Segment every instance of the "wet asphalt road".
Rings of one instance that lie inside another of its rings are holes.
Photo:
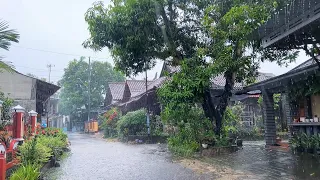
[[[175,180],[212,179],[208,177],[202,177],[185,168],[178,164],[172,163],[168,154],[163,147],[156,145],[129,145],[118,142],[109,142],[83,134],[73,133],[68,135],[71,142],[71,152],[69,156],[61,161],[61,167],[53,168],[49,169],[45,176],[45,179],[78,180],[88,180],[90,179],[99,180]]]

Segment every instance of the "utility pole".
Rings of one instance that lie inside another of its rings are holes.
[[[88,122],[90,121],[91,105],[91,61],[89,56],[89,69],[88,84]]]
[[[149,113],[148,100],[148,92],[147,94],[148,87],[148,83],[147,68],[147,62],[145,62],[145,87],[146,103],[146,118],[147,128],[148,138],[149,144],[151,140],[150,137],[150,117]]]
[[[46,116],[47,120],[47,127],[49,127],[49,116],[50,102],[50,96],[49,99],[47,101],[46,115],[47,117]],[[51,68],[55,66],[51,64],[48,64],[47,66],[49,70],[48,84],[49,82],[50,84],[51,78]]]

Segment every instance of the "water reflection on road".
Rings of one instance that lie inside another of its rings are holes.
[[[87,135],[81,134],[73,133],[68,135],[71,142],[71,155],[62,161],[61,162],[61,167],[50,169],[45,175],[45,179],[78,180],[87,180],[91,179],[98,180],[98,179],[105,180],[137,180],[154,180],[191,179],[212,179],[208,177],[198,175],[178,164],[175,164],[171,162],[167,152],[166,152],[158,145],[128,145],[117,142],[107,142],[101,139],[93,138]]]
[[[243,149],[233,154],[219,156],[219,157],[210,158],[206,158],[205,161],[214,164],[219,164],[231,168],[235,171],[239,171],[246,172],[253,175],[253,179],[260,179],[264,180],[268,179],[272,180],[277,179],[312,180],[320,180],[320,160],[319,156],[315,156],[308,154],[294,154],[291,152],[287,152],[276,150],[265,149],[264,146],[265,143],[263,141],[259,142],[250,142],[244,143]]]
[[[71,154],[61,162],[61,167],[50,169],[45,175],[45,179],[79,180],[96,179],[106,180],[110,179],[115,180],[133,180],[137,179],[142,180],[171,180],[175,179],[179,180],[212,179],[221,178],[217,172],[197,174],[186,168],[172,162],[169,155],[166,151],[165,146],[157,145],[129,145],[117,142],[107,142],[101,139],[94,138],[84,134],[73,133],[68,136],[72,143],[71,150]],[[233,172],[242,172],[249,175],[244,179],[259,179],[263,180],[270,179],[287,179],[302,180],[309,179],[313,180],[320,179],[320,160],[318,156],[314,156],[307,154],[298,155],[288,152],[273,150],[268,150],[264,148],[264,142],[245,142],[243,149],[235,153],[227,155],[223,155],[212,158],[205,158],[204,160],[216,166],[223,166],[231,168]]]

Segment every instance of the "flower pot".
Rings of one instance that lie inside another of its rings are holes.
[[[208,148],[208,144],[202,144],[202,146],[205,150],[206,149]]]
[[[280,144],[282,140],[281,138],[277,137],[276,140],[276,144]]]
[[[241,139],[237,139],[237,143],[236,141],[237,145],[238,146],[242,147],[243,145],[243,140]]]

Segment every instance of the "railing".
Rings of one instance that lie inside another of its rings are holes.
[[[305,26],[309,25],[315,21],[320,18],[320,2],[317,0],[289,0],[280,10],[272,15],[269,21],[265,24],[259,28],[259,35],[262,40],[263,47],[267,47],[278,41],[283,38]]]
[[[19,141],[13,140],[12,139],[8,148],[4,142],[1,142],[0,145],[0,180],[5,180],[7,176],[7,170],[11,169],[16,166],[19,162],[19,161],[16,157],[17,148]]]

